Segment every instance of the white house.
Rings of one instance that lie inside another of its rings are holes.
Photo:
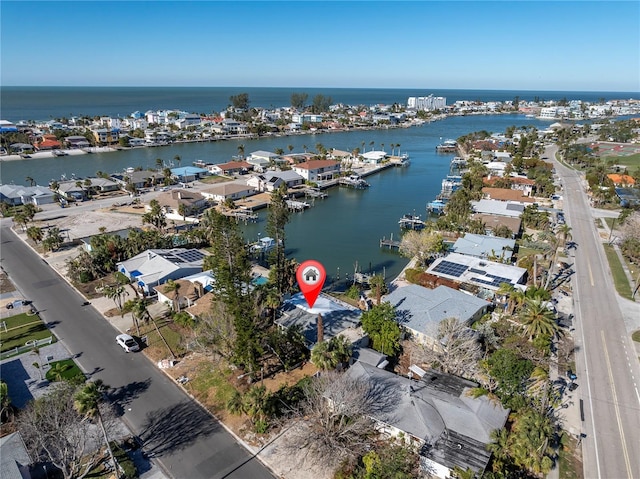
[[[296,164],[292,166],[292,169],[307,181],[314,182],[330,180],[339,176],[340,170],[340,163],[332,160],[310,160],[303,163]]]
[[[216,185],[201,191],[202,195],[209,200],[221,203],[228,199],[234,200],[238,200],[256,193],[256,189],[252,186],[250,186],[243,182],[239,181],[229,182]]]

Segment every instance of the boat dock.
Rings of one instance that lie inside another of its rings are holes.
[[[456,153],[457,151],[457,142],[454,140],[445,140],[444,142],[436,146],[436,152],[439,153]]]
[[[426,225],[424,221],[420,219],[419,215],[406,214],[399,220],[399,224],[401,229],[422,230]]]
[[[300,212],[310,207],[310,204],[306,202],[302,202],[294,200],[286,200],[286,204],[289,210],[296,212]]]
[[[339,180],[339,185],[357,189],[366,189],[371,185],[364,180],[360,176],[354,175],[350,175],[352,176],[341,178]]]
[[[390,239],[386,239],[386,237],[383,237],[380,241],[380,248],[387,247],[385,248],[392,249],[399,249],[401,242],[402,241],[393,240],[393,235],[392,233]]]
[[[329,196],[328,195],[328,194],[323,192],[318,188],[313,188],[309,187],[302,190],[306,199],[308,197],[315,198],[319,198],[323,199]]]
[[[243,221],[245,224],[249,222],[257,222],[259,216],[251,210],[242,208],[239,209],[222,211],[223,215],[235,218],[237,222]]]

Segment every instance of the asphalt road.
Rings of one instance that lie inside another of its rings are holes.
[[[162,373],[143,354],[125,353],[115,342],[116,330],[91,306],[82,306],[84,299],[65,281],[9,229],[7,222],[3,221],[1,227],[0,254],[3,268],[15,284],[40,312],[42,318],[49,323],[58,338],[76,358],[82,369],[93,378],[99,378],[113,388],[110,397],[124,421],[145,443],[145,451],[154,455],[167,474],[177,479],[244,478],[270,478],[275,477],[227,432],[224,428]]]
[[[567,222],[571,228],[572,240],[576,243],[573,285],[573,291],[576,325],[575,337],[576,347],[576,366],[585,415],[583,449],[584,478],[615,479],[640,479],[640,366],[629,334],[626,330],[606,256],[596,229],[589,202],[581,179],[577,172],[556,162],[556,171],[563,182],[564,209]],[[546,156],[555,158],[556,147],[547,147]]]

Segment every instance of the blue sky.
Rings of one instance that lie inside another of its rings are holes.
[[[532,1],[472,1],[352,2],[272,1],[250,2],[94,1],[42,2],[2,0],[0,4],[0,79],[2,85],[43,86],[225,86],[344,87],[612,91],[640,91],[640,2],[636,1]]]

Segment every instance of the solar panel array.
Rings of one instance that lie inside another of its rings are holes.
[[[472,277],[473,281],[491,286],[499,287],[502,283],[506,283],[511,284],[511,279],[487,273],[483,273],[487,277],[492,279],[490,280],[484,279],[476,277]],[[478,272],[477,270],[473,272]]]
[[[179,252],[174,255],[186,262],[197,262],[203,260],[204,254],[197,250],[186,250],[188,251]]]
[[[438,265],[433,268],[433,271],[439,273],[444,274],[455,277],[458,277],[464,273],[468,268],[466,265],[455,263],[449,261],[443,260]]]

